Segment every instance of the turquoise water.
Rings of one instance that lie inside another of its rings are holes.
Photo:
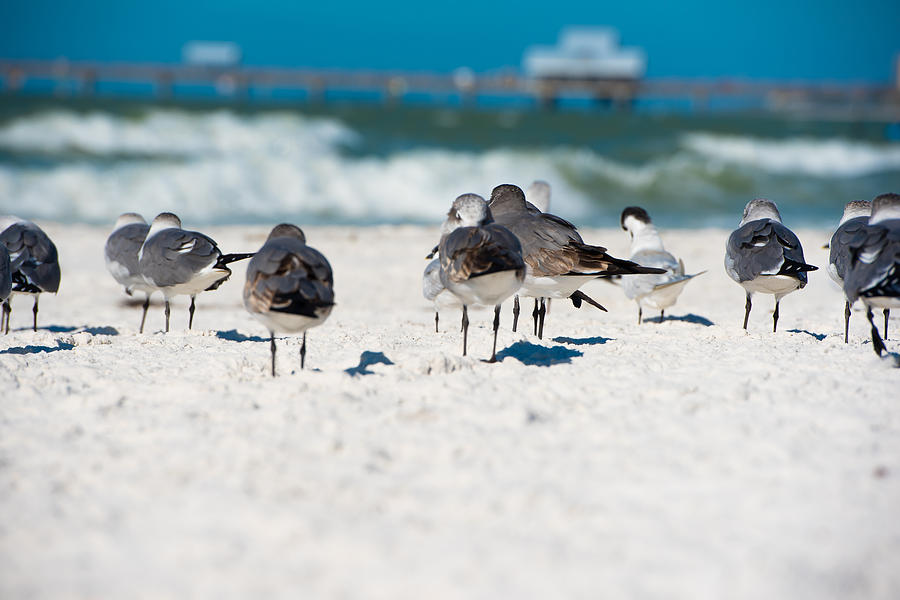
[[[587,226],[614,226],[623,207],[641,205],[664,227],[734,226],[746,201],[758,196],[775,200],[787,222],[797,225],[834,225],[845,202],[900,189],[900,143],[888,141],[898,131],[895,124],[812,120],[761,114],[682,114],[562,112],[505,109],[473,110],[419,106],[339,105],[240,108],[199,104],[165,105],[118,101],[54,100],[0,97],[0,211],[27,218],[110,224],[121,211],[137,211],[149,216],[170,209],[192,224],[297,222],[355,224],[439,222],[454,196],[470,191],[487,196],[494,185],[513,182],[524,187],[537,178],[550,182],[554,190],[552,211]]]

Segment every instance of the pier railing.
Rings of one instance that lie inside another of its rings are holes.
[[[0,59],[0,78],[3,90],[8,93],[24,91],[87,95],[113,93],[103,87],[112,84],[136,84],[146,86],[151,93],[164,99],[187,94],[187,87],[207,87],[217,96],[238,100],[264,97],[273,90],[299,90],[310,100],[326,101],[331,91],[370,94],[389,101],[398,101],[408,94],[432,95],[437,103],[452,96],[471,103],[482,96],[507,96],[531,99],[539,106],[551,106],[568,97],[587,97],[605,105],[625,107],[641,101],[663,101],[686,102],[695,109],[709,108],[717,102],[743,100],[760,108],[776,110],[846,111],[860,118],[900,120],[900,87],[896,84],[837,82],[769,81],[732,78],[704,79],[663,78],[636,80],[596,80],[530,79],[512,70],[478,74],[463,68],[447,73],[239,66],[235,67],[215,67],[186,64],[27,60]]]

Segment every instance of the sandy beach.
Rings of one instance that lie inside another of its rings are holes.
[[[725,229],[661,231],[666,245],[692,271],[709,270],[689,285],[666,321],[637,324],[637,306],[616,286],[599,280],[583,288],[610,312],[553,301],[542,341],[529,334],[531,304],[526,300],[518,334],[510,332],[512,303],[505,304],[497,350],[502,362],[490,365],[491,315],[484,308],[470,312],[469,357],[462,357],[458,310],[442,313],[440,333],[435,334],[432,307],[420,295],[424,256],[437,240],[437,227],[305,227],[309,244],[326,254],[334,269],[337,306],[326,324],[309,332],[306,371],[299,370],[299,337],[279,340],[278,379],[270,377],[268,332],[244,311],[241,301],[245,264],[237,263],[231,281],[198,299],[193,331],[187,331],[187,298],[174,303],[171,332],[164,335],[161,299],[152,306],[144,336],[137,333],[141,313],[105,270],[102,249],[109,230],[92,226],[41,224],[61,250],[62,282],[59,295],[40,298],[39,332],[31,332],[31,299],[14,298],[11,333],[0,342],[0,598],[710,598],[898,598],[900,592],[900,371],[872,351],[868,323],[858,305],[850,323],[850,344],[843,344],[843,296],[825,272],[830,231],[797,229],[809,262],[819,266],[806,288],[783,299],[778,333],[771,333],[772,297],[756,295],[748,333],[742,330],[744,291],[723,272]],[[226,252],[254,251],[262,244],[268,228],[254,226],[205,229]],[[586,230],[585,239],[627,258],[627,239],[619,229]],[[899,314],[892,321],[888,349],[900,352]]]

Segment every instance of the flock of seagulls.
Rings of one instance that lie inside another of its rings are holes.
[[[534,334],[542,338],[550,299],[569,299],[577,309],[584,303],[607,310],[579,289],[591,280],[618,278],[625,295],[637,303],[639,325],[645,309],[659,310],[661,321],[689,281],[703,273],[686,274],[683,261],[666,251],[648,213],[640,207],[624,208],[619,222],[631,239],[630,259],[613,258],[603,247],[585,243],[574,224],[549,212],[550,185],[538,180],[525,191],[510,183],[495,187],[488,201],[476,194],[463,194],[453,201],[423,274],[423,294],[435,307],[435,331],[439,329],[440,310],[460,307],[463,355],[467,355],[468,307],[479,304],[494,309],[492,352],[487,362],[495,362],[501,304],[513,297],[513,332],[520,316],[520,297],[533,299]],[[128,295],[145,295],[139,332],[143,333],[151,296],[159,291],[165,300],[166,332],[170,329],[170,299],[183,294],[190,297],[188,329],[192,328],[196,296],[216,289],[230,278],[232,262],[249,259],[242,299],[246,310],[270,332],[271,372],[276,375],[276,334],[303,334],[300,367],[305,367],[306,331],[325,322],[334,308],[333,273],[327,258],[307,244],[303,230],[289,223],[274,227],[262,247],[254,253],[223,253],[213,239],[203,233],[183,229],[178,216],[163,212],[148,225],[140,214],[126,213],[119,217],[105,245],[106,268]],[[880,357],[886,350],[889,310],[900,307],[900,195],[889,192],[871,201],[850,201],[831,240],[828,273],[845,291],[844,338],[848,341],[850,308],[857,299],[865,304],[874,350]],[[780,301],[785,295],[803,288],[815,266],[806,263],[799,238],[783,224],[775,203],[757,198],[746,205],[739,226],[727,239],[724,271],[746,291],[743,327],[747,328],[754,292],[774,295],[773,331],[777,331]],[[35,223],[9,216],[0,218],[0,326],[8,333],[13,295],[33,296],[33,328],[36,332],[39,294],[58,292],[61,276],[56,246]],[[872,309],[884,311],[884,336],[879,335]]]

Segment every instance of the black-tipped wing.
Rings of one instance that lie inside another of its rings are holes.
[[[839,226],[832,237],[829,246],[829,262],[834,266],[834,270],[838,277],[842,280],[844,279],[850,263],[850,257],[849,244],[868,223],[868,217],[857,217],[848,220]]]
[[[500,271],[519,270],[524,272],[525,264],[522,258],[522,250],[518,239],[505,227],[493,224],[482,227],[464,227],[456,229],[441,241],[439,252],[442,275],[452,282],[460,283],[472,278]]]
[[[297,239],[289,238],[276,238],[267,242],[253,257],[247,267],[247,277],[244,289],[244,304],[252,312],[262,313],[273,311],[312,317],[321,316],[322,311],[334,306],[333,279],[332,269],[326,258],[320,253]]]
[[[848,248],[850,260],[844,281],[844,291],[849,301],[854,301],[859,297],[900,297],[900,219],[862,227],[848,244]]]
[[[19,272],[25,276],[30,284],[36,287],[41,291],[54,293],[58,291],[61,275],[56,247],[47,235],[39,227],[29,222],[17,222],[9,227],[0,234],[0,240],[6,247],[10,256],[12,273]]]
[[[166,287],[185,283],[193,279],[198,273],[215,266],[222,254],[214,240],[201,233],[172,228],[160,231],[148,239],[143,248],[140,260],[141,273],[159,287]],[[228,269],[222,266],[223,271]]]
[[[731,277],[740,282],[751,281],[762,275],[785,275],[794,277],[805,284],[807,280],[806,272],[818,268],[805,263],[801,244],[796,234],[780,223],[766,218],[748,223],[731,233],[726,246],[726,269]]]

